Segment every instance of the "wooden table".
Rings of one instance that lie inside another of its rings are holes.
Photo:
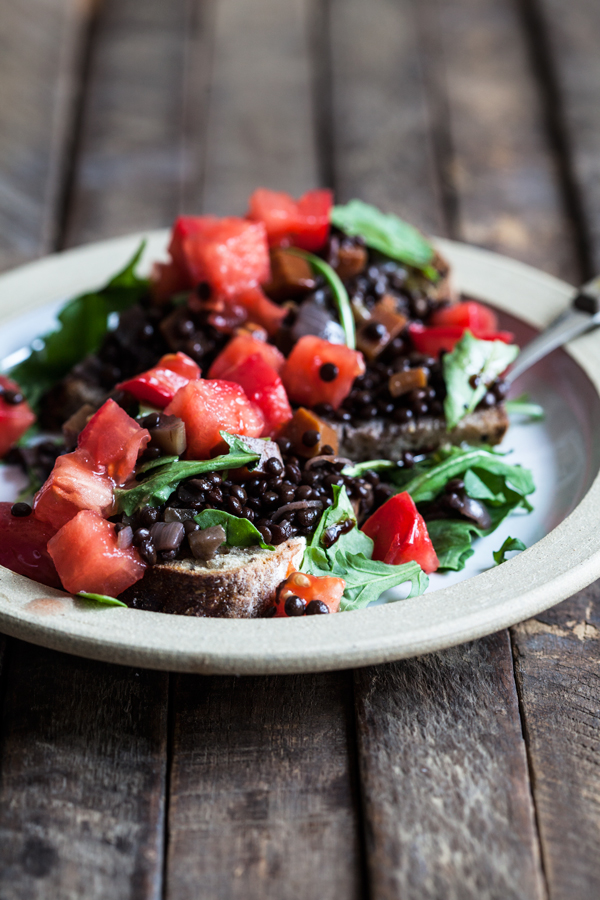
[[[600,895],[600,588],[597,584],[535,619],[480,641],[416,660],[351,672],[295,677],[247,678],[177,676],[97,664],[11,640],[3,643],[0,783],[0,899],[254,900],[343,900],[597,899]],[[357,196],[398,212],[427,230],[490,247],[575,281],[600,269],[600,3],[592,0],[185,0],[0,0],[0,262],[5,268],[57,249],[145,228],[169,225],[177,212],[243,213],[248,192],[261,183],[298,194],[317,184],[333,185],[341,201]]]

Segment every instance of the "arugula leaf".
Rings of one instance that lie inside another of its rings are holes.
[[[482,536],[482,531],[472,523],[462,520],[436,519],[426,523],[428,532],[439,560],[439,570],[450,570],[459,571],[463,569],[468,559],[472,556],[474,552],[471,546],[474,538]]]
[[[226,532],[226,541],[228,545],[238,547],[249,547],[258,544],[262,549],[275,550],[274,546],[265,543],[258,529],[248,520],[220,510],[204,510],[194,517],[194,521],[203,529],[218,525],[222,525]]]
[[[542,406],[527,399],[527,395],[524,395],[517,399],[505,401],[505,407],[509,415],[520,416],[526,417],[532,421],[542,421],[545,417],[545,412]]]
[[[159,469],[157,473],[134,487],[115,489],[115,512],[123,512],[127,515],[132,515],[138,507],[143,505],[158,506],[167,500],[176,489],[181,481],[193,476],[215,471],[240,468],[258,460],[260,455],[246,451],[242,452],[237,450],[208,460],[176,461]]]
[[[111,596],[93,593],[83,592],[79,592],[75,596],[82,599],[95,602],[102,605],[123,607],[127,608],[127,604]]]
[[[496,565],[499,565],[506,561],[506,553],[509,552],[522,551],[527,549],[525,544],[520,539],[508,537],[504,542],[499,550],[493,552],[493,557]]]
[[[371,559],[373,548],[373,541],[357,528],[355,514],[344,487],[333,486],[334,504],[323,513],[318,527],[307,546],[300,570],[309,574],[322,576],[327,575],[343,578],[346,583],[340,609],[349,610],[361,608],[378,599],[383,592],[398,585],[411,581],[410,597],[423,593],[428,584],[428,578],[417,564],[391,565]],[[330,527],[348,519],[354,520],[355,527],[345,534],[341,535],[331,548],[327,549],[322,544],[323,533]]]
[[[375,207],[355,198],[345,205],[334,206],[331,211],[331,222],[349,236],[362,236],[368,246],[403,263],[425,270],[427,276],[437,280],[438,274],[431,266],[435,253],[433,246],[417,229],[392,214],[385,214]]]
[[[140,466],[136,470],[136,476],[143,474],[148,471],[155,468],[166,465],[169,465],[179,460],[179,456],[164,456],[147,462]]]
[[[463,417],[473,411],[484,396],[489,386],[508,366],[518,356],[519,348],[515,345],[509,345],[499,340],[490,341],[476,339],[467,329],[451,353],[447,353],[442,360],[447,393],[444,403],[444,410],[447,423],[447,430],[452,430]]]
[[[363,477],[365,473],[370,471],[379,472],[385,472],[398,469],[402,467],[398,462],[393,462],[389,460],[381,459],[383,460],[373,460],[361,462],[351,465],[346,465],[342,471],[344,475],[355,477]]]
[[[67,302],[58,314],[59,326],[37,340],[43,345],[31,351],[29,357],[9,370],[9,375],[17,382],[32,407],[37,410],[41,398],[48,389],[70,371],[73,366],[88,354],[98,349],[107,330],[109,317],[113,313],[121,313],[139,301],[148,291],[149,280],[140,278],[134,273],[146,244],[144,240],[128,264],[102,288],[81,295]]]
[[[332,292],[333,298],[337,308],[341,325],[344,331],[347,346],[351,349],[356,349],[356,335],[354,317],[347,292],[341,280],[333,268],[321,258],[313,254],[298,248],[290,248],[286,252],[304,259],[320,274],[325,278]]]
[[[462,475],[470,469],[475,469],[504,477],[508,485],[522,497],[532,494],[535,488],[531,472],[519,465],[512,465],[504,461],[504,457],[483,448],[453,448],[446,448],[432,456],[433,465],[423,469],[415,476],[403,485],[403,489],[409,492],[416,503],[431,501],[442,491],[449,480]]]

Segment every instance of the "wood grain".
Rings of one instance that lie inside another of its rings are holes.
[[[600,895],[600,862],[597,851],[600,835],[600,678],[600,583],[597,582],[559,606],[512,629],[516,672],[526,731],[545,871],[551,900],[594,900]]]
[[[313,900],[343,900],[362,896],[355,793],[347,736],[352,727],[352,679],[349,673],[320,676],[294,676],[271,678],[204,678],[187,676],[177,679],[174,706],[173,762],[171,767],[167,885],[167,900],[195,900],[199,897],[217,897],[221,900]]]
[[[536,85],[521,18],[514,0],[454,0],[451,4],[430,0],[415,5],[419,12],[421,39],[436,90],[445,94],[449,119],[452,174],[457,205],[457,237],[501,252],[575,281],[579,277],[574,239],[561,197],[557,163],[549,146],[540,92]]]
[[[359,746],[368,843],[369,871],[373,898],[468,900],[501,900],[544,897],[532,808],[507,633],[503,633],[429,657],[356,673]]]
[[[160,897],[163,806],[166,753],[166,680],[165,675],[84,661],[13,640],[6,675],[7,687],[2,716],[2,741],[0,799],[0,896],[5,900],[108,898],[112,900],[156,900]]]
[[[0,268],[8,267],[48,252],[53,248],[61,200],[69,132],[74,105],[77,72],[88,3],[71,0],[11,0],[0,5]]]

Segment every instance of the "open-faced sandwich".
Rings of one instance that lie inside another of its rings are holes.
[[[508,427],[502,374],[518,353],[511,334],[499,330],[495,313],[477,301],[456,297],[448,264],[415,228],[358,200],[336,207],[328,190],[315,190],[296,199],[261,188],[251,196],[247,218],[181,217],[174,225],[165,262],[156,263],[149,280],[136,275],[140,253],[102,289],[71,300],[59,315],[59,328],[38,340],[28,357],[0,378],[0,456],[28,472],[33,500],[0,505],[0,564],[44,583],[108,602],[117,597],[131,607],[184,615],[240,617],[321,614],[365,606],[389,588],[406,583],[410,596],[424,591],[428,572],[463,567],[474,538],[490,533],[513,509],[526,508],[533,486],[530,473],[493,451]],[[62,431],[62,440],[28,434],[36,415],[44,432]]]

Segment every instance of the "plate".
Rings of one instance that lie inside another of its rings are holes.
[[[599,578],[600,574],[600,331],[580,338],[566,349],[555,352],[516,383],[514,394],[526,391],[545,406],[547,415],[544,424],[513,426],[505,443],[515,449],[514,459],[532,467],[538,488],[534,497],[535,511],[531,517],[512,517],[499,531],[481,542],[464,573],[433,577],[428,594],[336,616],[262,620],[237,620],[188,618],[120,608],[93,607],[0,567],[0,630],[8,635],[70,653],[111,662],[160,669],[206,673],[262,674],[321,671],[368,665],[418,655],[479,637],[537,614]],[[129,259],[144,235],[148,240],[143,265],[164,257],[168,234],[162,231],[114,239],[46,258],[0,277],[0,359],[17,350],[52,325],[54,315],[66,298],[102,283]],[[521,343],[526,341],[567,305],[573,289],[566,283],[527,266],[480,249],[442,240],[437,243],[452,264],[458,288],[495,306]],[[509,533],[531,544],[528,550],[493,569],[491,554]],[[5,477],[0,489],[7,500],[17,485]]]

